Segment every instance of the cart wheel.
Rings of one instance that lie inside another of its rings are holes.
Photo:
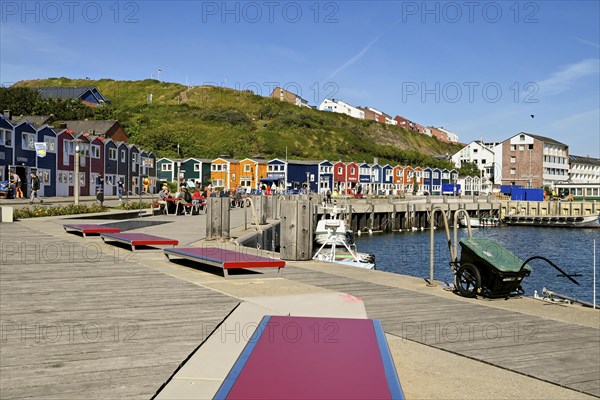
[[[459,294],[464,297],[475,297],[481,287],[481,276],[479,271],[477,267],[472,264],[462,264],[456,272],[455,277],[455,286]]]

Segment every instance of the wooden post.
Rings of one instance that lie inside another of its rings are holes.
[[[267,218],[267,196],[259,195],[260,196],[255,196],[253,199],[256,213],[259,224],[262,225],[266,224]]]
[[[282,202],[281,208],[280,241],[280,253],[281,259],[294,261],[309,260],[312,258],[312,253],[313,231],[312,227],[313,217],[313,208],[311,202],[307,200],[299,201],[286,201]]]
[[[230,238],[230,198],[213,197],[209,197],[207,203],[206,239],[213,240],[219,239],[226,240]]]

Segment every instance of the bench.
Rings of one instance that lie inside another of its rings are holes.
[[[166,238],[148,234],[140,233],[106,233],[101,235],[102,240],[105,242],[108,240],[123,243],[131,246],[132,251],[135,251],[135,246],[148,246],[169,245],[178,246],[178,240]]]
[[[403,399],[404,396],[380,320],[339,318],[325,318],[285,316],[265,316],[262,320],[217,392],[213,399],[290,399]]]
[[[279,273],[280,269],[285,267],[285,261],[274,259],[216,247],[192,247],[188,248],[164,249],[164,254],[170,262],[170,256],[174,256],[213,266],[219,267],[223,269],[223,274],[226,279],[229,275],[229,269],[235,269],[258,268],[278,268],[277,272]]]
[[[87,234],[117,233],[120,232],[120,229],[103,225],[91,224],[64,224],[63,227],[65,231],[70,233],[75,232],[81,233],[85,238]]]

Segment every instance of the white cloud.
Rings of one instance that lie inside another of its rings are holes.
[[[597,77],[600,72],[600,60],[596,59],[586,59],[573,64],[568,65],[560,70],[554,73],[548,78],[537,83],[541,94],[550,95],[554,95],[562,93],[571,89],[576,82],[584,78],[591,76],[595,76]]]

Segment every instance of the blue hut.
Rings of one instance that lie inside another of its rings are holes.
[[[308,187],[312,193],[318,191],[318,177],[320,161],[291,160],[287,162],[287,184],[288,188],[295,188]]]
[[[37,131],[31,122],[23,121],[14,126],[14,169],[21,179],[23,187],[22,188],[23,192],[27,197],[28,191],[29,175],[32,169],[36,167],[36,156],[35,143],[37,140]]]
[[[130,169],[129,162],[130,157],[129,154],[129,148],[126,142],[115,141],[115,145],[117,146],[118,161],[117,162],[117,180],[122,179],[124,183],[124,195],[127,195],[127,193],[130,189]]]
[[[382,167],[383,188],[384,194],[388,195],[392,193],[394,181],[393,170],[394,169],[391,165],[387,164]]]
[[[287,162],[276,158],[267,162],[267,169],[266,178],[261,178],[261,183],[265,183],[270,184],[274,182],[278,187],[284,187],[289,190],[290,189],[298,189],[299,186],[294,187],[288,179],[288,175]]]
[[[39,194],[44,197],[51,197],[56,196],[57,170],[57,152],[58,148],[57,143],[57,137],[56,133],[52,127],[48,125],[44,125],[37,130],[37,142],[41,143],[45,143],[45,155],[39,154],[37,156],[37,173],[40,183],[40,189]]]
[[[428,167],[425,167],[422,172],[423,176],[423,180],[422,187],[420,188],[423,193],[432,193],[432,168]]]
[[[333,175],[334,177],[333,168],[333,164],[329,161],[325,160],[319,163],[318,176],[318,189],[319,193],[326,193],[328,191],[333,189]]]
[[[365,193],[370,189],[372,176],[371,173],[371,167],[368,163],[364,162],[359,165],[359,175],[360,193],[357,187],[357,193],[367,194]]]
[[[104,163],[105,195],[117,195],[117,183],[119,178],[118,171],[118,146],[116,142],[106,137],[103,141],[105,147],[104,156]]]
[[[134,144],[127,144],[129,155],[129,178],[127,184],[129,186],[129,190],[135,195],[138,195],[142,189],[142,183],[140,177],[141,170],[140,165],[140,149]]]
[[[383,175],[382,166],[376,163],[371,165],[371,176],[372,174],[371,182],[371,186],[370,186],[372,194],[383,194]]]
[[[13,165],[14,160],[13,156],[14,146],[14,128],[7,117],[0,115],[0,181],[4,181],[8,180],[9,166]]]
[[[429,193],[436,195],[441,195],[441,191],[442,177],[441,170],[437,168],[433,168],[435,169],[432,169],[431,188],[431,192]]]

